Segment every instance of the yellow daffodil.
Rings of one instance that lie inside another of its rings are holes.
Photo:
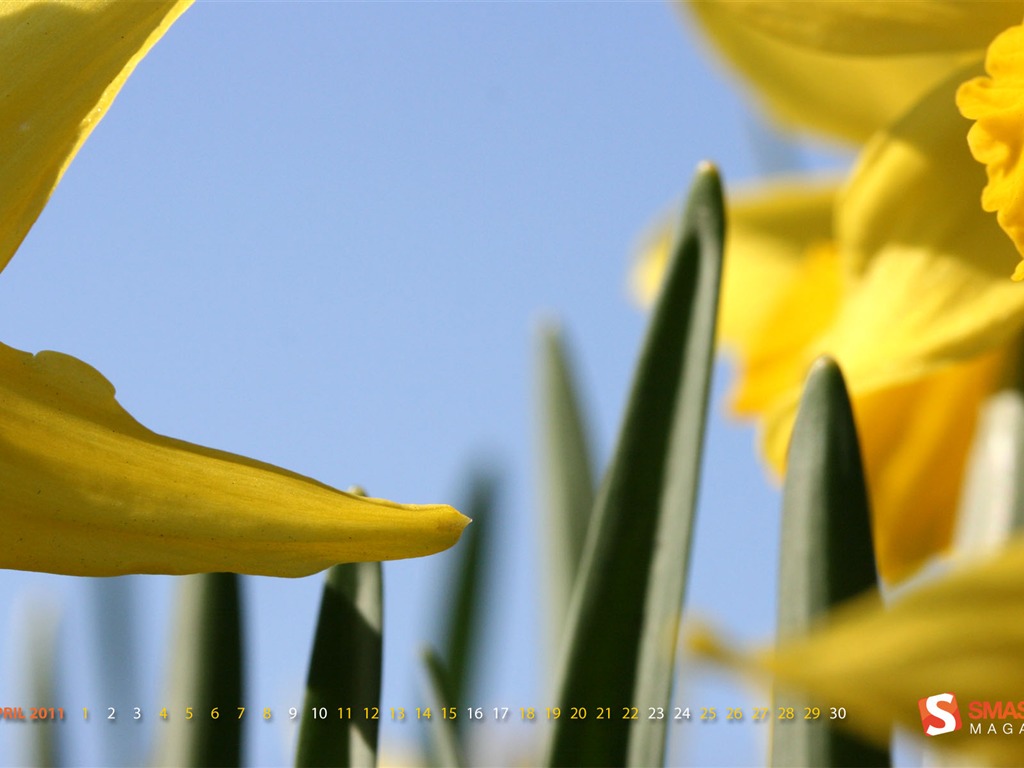
[[[999,223],[1010,237],[1020,254],[1024,258],[1024,159],[1021,152],[1024,147],[1024,26],[1013,26],[997,36],[988,49],[985,65],[990,77],[978,77],[964,84],[957,93],[958,105],[965,116],[977,121],[968,133],[968,140],[973,156],[987,167],[988,183],[981,198],[985,211],[996,212]],[[1018,281],[1024,279],[1024,262],[1020,262],[1013,277]]]
[[[340,562],[416,557],[443,550],[456,542],[467,520],[448,505],[412,506],[354,496],[267,464],[157,435],[140,425],[115,401],[113,386],[88,364],[54,351],[32,355],[0,344],[0,514],[5,538],[0,567],[80,575],[229,571],[284,576],[304,576]],[[6,266],[41,211],[75,153],[106,112],[134,67],[190,3],[98,1],[0,3],[0,269]]]
[[[965,461],[981,403],[1002,383],[1005,370],[1019,358],[1018,341],[1024,321],[1024,291],[1009,279],[1016,256],[1013,242],[979,203],[986,179],[966,146],[967,124],[957,109],[957,89],[979,73],[986,43],[1024,15],[1024,3],[915,2],[879,3],[709,2],[688,5],[724,56],[744,74],[775,114],[793,125],[848,139],[866,140],[850,178],[829,191],[769,186],[758,199],[733,205],[722,310],[722,342],[736,352],[740,378],[734,401],[738,413],[761,418],[765,452],[771,465],[782,472],[800,386],[811,360],[826,353],[842,366],[853,402],[871,492],[879,569],[888,582],[904,579],[950,543]],[[1000,88],[977,84],[960,90],[961,107],[975,110],[987,98],[1003,112],[975,131],[972,145],[989,159],[989,175],[1002,182],[1019,156],[1005,141],[1015,84],[1010,64],[997,65],[989,67]],[[1013,220],[1024,196],[990,182],[986,206]],[[657,247],[649,249],[638,271],[640,284],[656,284]],[[1018,39],[993,49],[997,59],[1020,63]]]

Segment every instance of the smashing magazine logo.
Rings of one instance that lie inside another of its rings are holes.
[[[953,732],[962,728],[962,723],[958,705],[954,694],[947,692],[929,696],[919,700],[919,706],[923,728],[926,735],[935,736]]]

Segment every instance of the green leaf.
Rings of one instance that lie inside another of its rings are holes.
[[[244,669],[240,591],[240,576],[230,573],[214,573],[180,577],[181,591],[172,669],[168,689],[167,719],[163,742],[154,762],[158,765],[205,766],[236,766],[241,764],[242,730],[239,708],[243,701],[243,673]],[[130,712],[123,712],[120,717],[131,717]]]
[[[471,687],[480,654],[480,633],[483,616],[483,604],[490,578],[492,535],[499,484],[497,473],[484,467],[473,471],[470,478],[468,499],[462,508],[473,523],[466,528],[457,547],[453,548],[449,557],[457,558],[456,572],[451,582],[453,588],[445,593],[452,597],[447,606],[443,631],[445,655],[452,704],[457,707]]]
[[[307,681],[307,687],[298,739],[296,766],[376,766],[379,721],[365,716],[364,709],[379,708],[382,664],[382,571],[380,562],[364,562],[333,566],[327,573]],[[313,716],[314,709],[325,714],[323,718]],[[348,711],[339,712],[339,706],[344,706]]]
[[[29,689],[27,698],[30,703],[48,709],[64,698],[58,688],[57,663],[59,656],[59,633],[60,615],[57,608],[42,601],[33,600],[27,612],[26,621],[15,623],[27,628],[27,661]],[[59,722],[54,723],[45,718],[29,721],[33,739],[32,764],[38,768],[48,768],[61,765],[66,761],[67,753],[64,734]],[[22,710],[27,715],[27,707]]]
[[[432,710],[432,717],[427,729],[432,760],[430,764],[449,768],[461,768],[465,763],[459,736],[456,700],[451,697],[451,679],[442,660],[430,647],[423,649],[422,657],[427,673],[427,701]],[[442,710],[449,710],[455,712],[456,717],[446,717]]]
[[[568,633],[560,665],[558,702],[563,714],[554,727],[547,761],[553,765],[615,765],[630,764],[659,765],[663,762],[665,721],[623,720],[621,707],[669,706],[678,623],[685,585],[712,358],[721,267],[724,213],[718,172],[706,165],[698,171],[684,217],[681,236],[652,316],[613,460],[598,494],[567,621]],[[573,707],[587,709],[587,719],[569,720]]]
[[[869,504],[856,428],[843,377],[836,363],[823,357],[813,365],[804,390],[790,444],[783,498],[779,585],[778,630],[780,639],[804,635],[824,614],[842,602],[877,586],[877,573],[872,542]],[[820,712],[820,719],[804,719],[805,698],[777,691],[774,708],[794,708],[795,719],[784,721],[772,718],[772,766],[889,766],[889,752],[829,726],[829,711]]]
[[[546,324],[540,331],[539,375],[541,451],[541,483],[544,493],[543,519],[545,523],[542,533],[545,547],[546,577],[545,600],[552,644],[555,649],[563,631],[573,585],[577,574],[594,499],[595,487],[593,465],[580,397],[561,331],[555,324]]]

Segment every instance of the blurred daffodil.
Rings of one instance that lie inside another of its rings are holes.
[[[139,424],[116,402],[112,385],[86,363],[53,351],[31,355],[0,344],[0,516],[6,543],[0,556],[0,567],[80,575],[227,571],[297,577],[343,562],[414,557],[441,551],[456,542],[468,520],[447,505],[411,506],[349,495],[294,473],[239,456],[156,435]],[[75,153],[106,112],[134,67],[190,3],[101,1],[0,4],[0,230],[0,269],[5,267],[37,218]]]
[[[989,77],[978,77],[964,84],[957,93],[958,104],[964,116],[976,120],[968,135],[970,148],[975,158],[986,166],[988,182],[981,199],[985,211],[996,212],[999,223],[1010,237],[1020,254],[1024,258],[1024,159],[1021,152],[1024,147],[1024,26],[1013,26],[1000,33],[988,48],[985,62]],[[1024,279],[1024,262],[1020,262],[1013,277],[1018,281]]]
[[[840,607],[804,636],[787,638],[771,653],[737,653],[704,629],[691,634],[691,644],[698,652],[744,670],[770,676],[777,686],[795,691],[810,706],[845,709],[845,718],[833,722],[856,729],[861,735],[887,747],[893,723],[904,725],[909,733],[923,734],[919,700],[935,694],[954,692],[959,708],[962,726],[931,745],[970,754],[964,765],[978,764],[978,757],[993,765],[1020,766],[1024,761],[1024,741],[1020,739],[1021,723],[1013,713],[1002,716],[1008,703],[1016,711],[1024,685],[1024,665],[1019,650],[1024,640],[1024,626],[1019,619],[1019,607],[1024,601],[1024,540],[1015,539],[991,559],[970,561],[884,607],[876,594],[865,596]]]
[[[985,211],[998,212],[999,223],[1024,257],[1024,111],[1020,108],[1024,98],[1024,1],[1008,0],[980,3],[967,0],[922,0],[912,3],[809,3],[778,0],[767,2],[709,0],[679,4],[688,8],[726,60],[752,84],[764,107],[784,124],[848,141],[877,141],[877,132],[888,131],[938,89],[943,94],[915,129],[927,132],[933,120],[963,125],[945,99],[951,80],[961,115],[977,122],[969,133],[970,152],[987,168],[989,180],[982,199]],[[902,138],[912,146],[920,136],[912,133]],[[989,76],[975,76],[984,60]],[[955,164],[946,169],[947,176],[958,170]],[[1023,265],[1014,279],[1024,279]],[[963,155],[963,144],[952,154]]]
[[[979,73],[986,43],[1024,14],[1024,2],[821,3],[708,1],[687,6],[725,56],[753,84],[771,112],[790,124],[865,143],[851,175],[843,184],[823,188],[804,181],[769,185],[754,197],[732,205],[721,329],[722,343],[735,352],[740,378],[734,403],[738,413],[761,418],[766,458],[781,473],[801,382],[811,361],[821,353],[836,358],[846,376],[858,425],[872,499],[879,569],[888,582],[903,579],[950,543],[964,466],[980,406],[1019,357],[1018,338],[1024,322],[1024,290],[1009,280],[1016,255],[1013,242],[979,203],[986,178],[966,147],[967,124],[957,109],[957,89]],[[636,282],[642,297],[654,291],[667,229],[638,264]],[[1009,194],[988,193],[990,208],[1012,211]],[[1001,150],[976,138],[996,164]]]
[[[1022,21],[1024,4],[1021,0],[978,2],[971,0],[916,0],[912,2],[836,2],[810,3],[797,0],[704,0],[678,3],[697,22],[720,55],[753,86],[756,99],[784,124],[847,141],[862,142],[893,122],[953,72],[966,65],[981,63],[987,45],[1003,30]]]

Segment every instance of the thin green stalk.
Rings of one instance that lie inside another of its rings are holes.
[[[371,716],[379,709],[382,662],[382,568],[378,561],[333,566],[327,572],[307,681],[307,689],[301,716],[296,761],[298,768],[314,766],[376,766],[379,720]]]
[[[480,638],[484,609],[484,604],[491,578],[493,532],[497,523],[495,515],[500,484],[497,473],[489,469],[481,468],[473,471],[470,476],[468,499],[462,508],[473,522],[464,532],[457,547],[449,555],[457,559],[456,572],[445,595],[450,596],[443,629],[445,662],[451,687],[450,694],[453,706],[465,700],[467,692],[471,690],[480,654]]]
[[[678,623],[685,585],[711,366],[721,267],[724,215],[719,175],[711,166],[703,166],[697,175],[683,221],[682,233],[652,317],[614,457],[597,498],[566,625],[568,631],[558,674],[558,704],[561,716],[555,723],[547,762],[552,765],[614,765],[629,763],[659,766],[663,760],[665,723],[649,723],[638,716],[647,706],[669,707]],[[622,718],[634,708],[638,719]]]
[[[574,582],[578,572],[586,532],[594,502],[595,486],[592,459],[582,405],[563,335],[557,325],[547,324],[541,329],[539,343],[539,384],[541,451],[540,475],[544,496],[541,531],[545,552],[546,603],[550,642],[553,654],[562,634]]]
[[[462,768],[466,763],[457,725],[459,711],[454,699],[450,693],[452,689],[451,678],[442,660],[430,647],[423,649],[422,656],[427,676],[427,698],[432,717],[427,730],[432,760],[430,764],[447,768]]]

